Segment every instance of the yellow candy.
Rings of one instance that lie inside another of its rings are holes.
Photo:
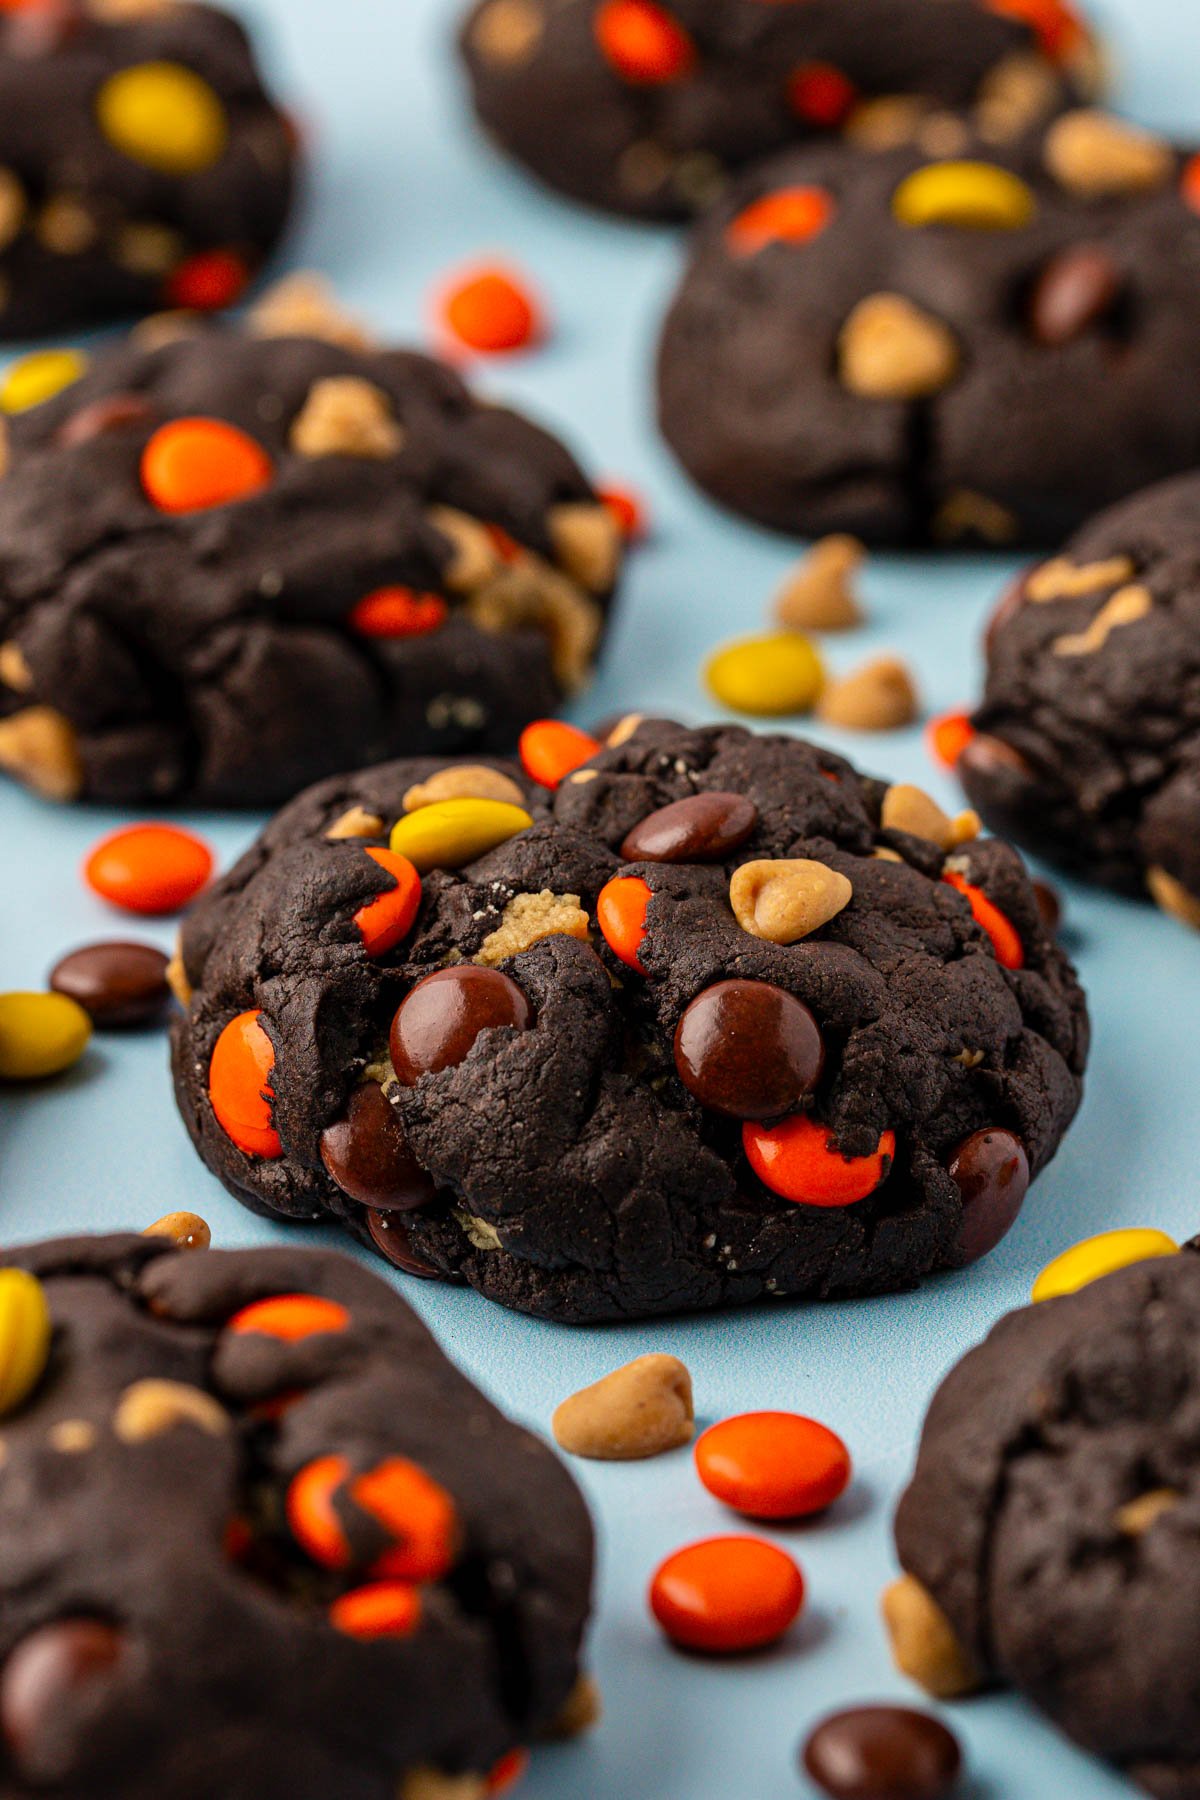
[[[228,124],[222,103],[210,85],[187,67],[163,60],[129,67],[110,77],[100,89],[95,103],[99,127],[112,146],[135,162],[169,175],[182,176],[205,170],[220,159],[228,141]]]
[[[712,695],[728,709],[751,715],[777,716],[807,713],[816,704],[824,683],[824,671],[820,658],[810,641],[800,634],[786,632],[736,641],[715,652],[705,668],[705,681]]]
[[[479,857],[533,824],[530,814],[515,804],[487,799],[461,798],[434,803],[405,816],[393,828],[390,841],[392,851],[408,858],[422,875],[436,868],[457,869]]]
[[[1032,1301],[1041,1302],[1075,1292],[1106,1275],[1137,1262],[1179,1254],[1179,1247],[1169,1236],[1158,1230],[1146,1228],[1110,1231],[1083,1241],[1056,1258],[1040,1274],[1032,1290]]]
[[[25,1270],[0,1269],[0,1416],[14,1411],[32,1391],[43,1374],[48,1357],[52,1329],[48,1305],[40,1282]]]
[[[46,402],[79,379],[87,368],[87,359],[81,353],[67,349],[35,352],[19,360],[10,367],[0,387],[0,411],[11,414],[20,413]]]
[[[60,1073],[78,1061],[92,1034],[92,1023],[87,1013],[74,1000],[53,992],[0,992],[0,1079],[17,1080],[39,1079]]]
[[[906,178],[895,191],[892,202],[893,212],[901,224],[912,227],[943,225],[982,230],[1016,230],[1030,223],[1038,206],[1031,187],[1013,173],[994,164],[975,161],[947,161],[925,166]]]

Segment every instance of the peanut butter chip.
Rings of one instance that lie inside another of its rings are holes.
[[[65,802],[76,799],[83,788],[84,772],[74,728],[60,712],[48,706],[32,706],[0,720],[0,767],[48,799]]]
[[[841,383],[851,392],[863,398],[886,400],[912,400],[938,393],[954,380],[961,362],[956,337],[945,324],[897,293],[879,293],[863,300],[852,310],[841,331],[838,351]]]
[[[181,943],[177,942],[166,971],[166,979],[176,999],[185,1010],[190,1007],[193,991],[191,984],[187,976],[183,959]]]
[[[865,548],[855,537],[838,534],[819,540],[787,577],[776,598],[774,609],[775,620],[783,629],[799,631],[837,631],[853,628],[862,622],[862,614],[854,588],[855,579],[865,559]]]
[[[471,29],[471,44],[478,54],[493,65],[511,68],[530,60],[537,50],[544,31],[544,22],[540,6],[533,0],[494,0],[478,15]]]
[[[1135,573],[1135,565],[1129,557],[1117,556],[1106,560],[1078,566],[1066,558],[1055,558],[1035,570],[1027,579],[1024,590],[1025,598],[1036,603],[1044,603],[1066,598],[1076,598],[1128,582]]]
[[[488,1781],[484,1776],[472,1774],[448,1775],[427,1767],[418,1767],[408,1772],[401,1781],[396,1800],[484,1800],[488,1792]]]
[[[825,722],[851,730],[893,730],[912,723],[918,715],[919,705],[915,685],[906,665],[896,657],[882,656],[862,665],[859,669],[827,686],[818,705],[818,714]]]
[[[248,314],[248,327],[252,334],[262,337],[305,337],[333,343],[352,349],[369,349],[373,341],[356,320],[339,307],[332,287],[319,273],[300,271],[288,276],[270,288]]]
[[[27,692],[33,687],[33,677],[21,649],[14,640],[0,645],[0,682],[16,692]]]
[[[538,558],[528,553],[519,563],[508,566],[467,597],[468,617],[482,630],[501,635],[534,627],[545,635],[555,677],[568,693],[580,687],[590,666],[600,632],[601,614],[596,602],[576,584]]]
[[[965,1069],[969,1071],[973,1070],[981,1065],[985,1059],[985,1053],[981,1050],[965,1048],[955,1054],[952,1060],[959,1064]]]
[[[326,841],[335,841],[381,837],[386,834],[386,823],[383,818],[356,804],[342,814],[325,833]]]
[[[68,194],[51,197],[42,208],[35,223],[35,234],[42,246],[53,254],[68,257],[82,254],[95,243],[98,235],[96,218],[81,201]]]
[[[1139,1538],[1149,1531],[1158,1519],[1178,1505],[1183,1495],[1167,1486],[1144,1493],[1116,1510],[1113,1521],[1118,1531],[1131,1538]]]
[[[977,1690],[981,1679],[943,1612],[922,1584],[907,1573],[891,1584],[882,1595],[882,1611],[896,1667],[935,1698],[949,1700]]]
[[[223,1436],[230,1428],[230,1420],[224,1409],[212,1396],[193,1386],[168,1380],[147,1379],[133,1384],[124,1391],[118,1404],[113,1423],[114,1434],[125,1443],[136,1443],[152,1439],[178,1426],[191,1424],[215,1436]]]
[[[901,94],[883,96],[860,103],[850,114],[844,127],[844,135],[852,143],[865,149],[882,150],[895,148],[914,141],[929,104],[923,97]]]
[[[391,397],[368,380],[354,376],[329,377],[315,382],[291,428],[290,443],[297,453],[309,457],[341,455],[372,459],[387,459],[401,451],[407,436],[394,418]]]
[[[109,23],[123,23],[137,19],[157,16],[172,9],[176,0],[86,0],[86,9],[92,16]]]
[[[1200,897],[1193,895],[1173,876],[1163,868],[1155,866],[1148,869],[1146,879],[1148,888],[1154,900],[1161,909],[1177,919],[1195,929],[1200,930]]]
[[[572,1455],[599,1460],[642,1460],[690,1443],[695,1426],[691,1374],[678,1358],[664,1354],[649,1354],[638,1358],[570,1397],[557,1408],[551,1424],[558,1445]]]
[[[163,278],[184,259],[185,247],[179,234],[167,227],[149,221],[129,221],[118,228],[112,241],[112,255],[119,266],[133,273],[152,278]],[[186,315],[160,315],[161,319]]]
[[[912,784],[897,784],[888,789],[882,804],[881,823],[884,829],[900,831],[932,842],[945,852],[980,835],[981,822],[977,814],[971,810],[961,813],[954,818],[949,817],[925,791]]]
[[[836,917],[851,901],[854,889],[846,876],[819,862],[801,859],[758,860],[743,865],[734,872],[730,885],[730,904],[739,925],[748,934],[778,944],[791,944],[804,938]]]
[[[485,966],[493,966],[521,953],[547,937],[563,934],[587,943],[589,932],[589,915],[581,908],[579,896],[572,894],[559,895],[546,890],[536,894],[518,894],[506,907],[499,926],[485,939],[474,961]]]
[[[7,248],[21,232],[26,216],[26,200],[23,186],[16,174],[6,167],[0,167],[0,250]]]
[[[1011,510],[987,496],[968,489],[956,489],[946,497],[937,510],[931,526],[932,535],[937,542],[953,543],[967,539],[979,539],[987,543],[1001,545],[1013,542],[1018,534],[1019,522]]]
[[[1165,139],[1100,109],[1081,109],[1065,114],[1047,132],[1043,151],[1046,167],[1058,182],[1072,193],[1089,198],[1128,194],[1165,187],[1175,170],[1175,154]]]
[[[600,1690],[594,1678],[587,1674],[581,1674],[561,1710],[549,1728],[549,1736],[558,1739],[572,1739],[591,1729],[598,1724],[603,1714],[603,1704]]]
[[[605,741],[607,747],[617,748],[632,738],[642,723],[645,715],[638,713],[629,713],[620,719],[609,733]]]
[[[1084,632],[1062,635],[1053,641],[1053,654],[1063,657],[1071,657],[1092,654],[1101,650],[1114,630],[1133,623],[1147,615],[1153,609],[1153,598],[1148,589],[1140,585],[1121,588],[1098,612]]]
[[[93,1425],[85,1420],[62,1420],[50,1430],[49,1439],[52,1447],[61,1454],[84,1454],[95,1445],[97,1434]]]
[[[1052,115],[1059,104],[1060,84],[1055,70],[1045,56],[1032,52],[1016,52],[1004,58],[991,69],[980,84],[974,115],[976,127],[985,142],[1004,143],[1017,137]]]
[[[426,780],[409,788],[402,799],[406,814],[445,800],[463,798],[490,799],[524,807],[526,798],[515,781],[501,772],[485,765],[451,765],[437,772]]]
[[[206,1249],[211,1246],[211,1230],[206,1221],[199,1215],[186,1211],[176,1211],[163,1216],[145,1229],[143,1235],[168,1238],[183,1250]]]
[[[483,524],[469,515],[449,507],[435,507],[429,513],[429,522],[452,546],[451,562],[442,570],[442,582],[453,593],[469,593],[482,586],[492,577],[500,566],[500,558],[492,538]]]
[[[558,504],[548,514],[548,526],[556,557],[568,574],[593,592],[605,593],[613,586],[619,569],[621,548],[620,528],[610,509],[598,502]]]

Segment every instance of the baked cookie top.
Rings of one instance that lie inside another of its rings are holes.
[[[162,1238],[76,1237],[8,1252],[0,1281],[9,1350],[3,1404],[0,1712],[5,1792],[11,1795],[246,1800],[421,1800],[420,1770],[461,1778],[463,1795],[482,1795],[495,1761],[548,1731],[572,1689],[589,1601],[592,1552],[590,1519],[573,1481],[542,1443],[506,1420],[451,1364],[391,1287],[341,1255],[292,1249],[178,1251]],[[34,1380],[30,1398],[8,1391],[18,1372]]]
[[[0,338],[42,335],[116,313],[148,312],[164,305],[216,308],[235,301],[282,232],[292,202],[297,156],[296,134],[264,88],[242,25],[220,10],[177,0],[34,0],[0,10]]]
[[[465,771],[402,762],[323,785],[291,805],[186,920],[181,953],[191,1003],[175,1034],[179,1104],[203,1158],[234,1193],[261,1210],[298,1219],[337,1214],[402,1266],[466,1280],[501,1303],[566,1321],[665,1313],[775,1297],[863,1294],[910,1286],[935,1268],[973,1261],[1001,1238],[1077,1110],[1087,1046],[1086,1007],[1069,965],[1045,931],[1021,860],[1005,844],[977,839],[972,815],[949,821],[921,791],[866,779],[839,757],[795,738],[633,720],[546,794],[497,766]]]
[[[957,766],[969,793],[991,824],[1041,853],[1121,889],[1151,892],[1163,908],[1200,927],[1200,476],[1193,474],[1159,485],[1091,522],[1055,557],[1026,573],[1006,595],[988,633],[987,689],[973,721],[978,731]]]
[[[210,328],[106,352],[52,400],[8,417],[8,470],[0,485],[0,764],[53,796],[249,805],[272,803],[342,766],[404,752],[510,747],[522,725],[582,683],[591,666],[620,563],[619,528],[562,444],[517,414],[475,400],[450,368],[421,355],[308,335],[329,324],[295,284],[263,307],[251,332]]]
[[[865,144],[895,143],[950,109],[968,110],[994,141],[1006,141],[1094,91],[1097,49],[1079,13],[1059,0],[938,0],[804,0],[804,4],[767,5],[754,0],[480,0],[464,22],[462,45],[480,117],[497,141],[550,185],[608,210],[655,218],[682,218],[713,203],[739,168],[800,138],[838,132]]]
[[[1054,545],[1092,513],[1148,483],[1200,463],[1200,425],[1189,397],[1200,380],[1200,334],[1191,300],[1200,253],[1200,163],[1125,121],[1087,109],[1071,112],[1018,146],[996,147],[949,119],[926,144],[877,153],[838,143],[793,150],[749,174],[702,225],[664,331],[659,367],[660,417],[666,437],[696,481],[720,502],[775,528],[809,536],[837,530],[892,544]]]

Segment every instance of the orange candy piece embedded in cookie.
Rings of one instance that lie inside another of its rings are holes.
[[[393,1457],[353,1481],[349,1491],[355,1504],[379,1523],[396,1541],[373,1565],[373,1575],[415,1581],[437,1581],[452,1568],[457,1550],[458,1532],[457,1516],[453,1501],[445,1489],[417,1465],[401,1457]]]
[[[1184,167],[1181,183],[1181,190],[1184,200],[1195,212],[1200,213],[1200,153],[1191,157]]]
[[[294,1293],[269,1297],[245,1306],[227,1322],[226,1329],[236,1335],[260,1334],[287,1343],[299,1342],[313,1336],[338,1333],[347,1329],[350,1323],[350,1312],[340,1303],[315,1295]]]
[[[965,896],[977,922],[990,939],[998,961],[1003,967],[1016,971],[1024,967],[1025,957],[1020,936],[1008,918],[986,895],[981,888],[968,882],[962,874],[948,873],[943,876],[943,880]]]
[[[585,763],[602,749],[599,741],[568,723],[556,720],[540,720],[526,727],[519,738],[520,760],[526,773],[531,779],[552,790],[557,788],[565,777]]]
[[[271,484],[274,464],[262,446],[247,434],[222,420],[197,417],[175,420],[159,428],[146,445],[141,464],[142,485],[149,500],[162,512],[181,515],[243,500]]]
[[[84,878],[91,889],[115,907],[144,916],[161,916],[179,911],[198,895],[210,878],[214,861],[210,848],[195,834],[167,824],[146,824],[122,829],[102,839],[85,859]]]
[[[350,629],[363,636],[384,639],[399,639],[429,634],[443,626],[448,615],[447,602],[435,593],[419,593],[403,586],[388,586],[375,590],[362,598],[350,611],[347,620]]]
[[[858,90],[853,82],[833,64],[821,62],[808,62],[795,67],[788,81],[787,91],[789,105],[797,116],[822,129],[835,129],[843,123],[858,99]]]
[[[410,1636],[417,1630],[421,1617],[420,1592],[409,1582],[385,1581],[370,1584],[350,1591],[333,1602],[329,1612],[330,1623],[344,1634],[363,1641],[373,1641],[381,1638]]]
[[[407,936],[415,921],[422,897],[421,877],[408,858],[383,848],[369,847],[365,853],[394,879],[395,886],[366,904],[355,913],[354,921],[360,932],[367,956],[383,956]]]
[[[966,747],[977,734],[968,714],[960,710],[941,715],[931,721],[927,729],[927,744],[934,758],[946,768],[953,770]]]
[[[593,29],[597,43],[607,63],[623,80],[636,85],[666,85],[686,78],[695,68],[699,58],[691,36],[673,14],[653,0],[603,0],[595,15]]]
[[[842,1154],[829,1127],[804,1114],[795,1114],[772,1128],[750,1120],[743,1125],[743,1147],[752,1168],[766,1187],[783,1198],[796,1204],[835,1208],[856,1204],[874,1192],[888,1176],[895,1153],[895,1133],[884,1130],[874,1153],[848,1158]]]
[[[693,1544],[670,1555],[654,1574],[649,1593],[650,1608],[664,1633],[679,1647],[715,1655],[753,1651],[776,1641],[789,1629],[803,1606],[805,1587],[800,1569],[789,1555],[769,1542],[748,1536],[724,1536]]]
[[[319,1458],[300,1469],[290,1484],[285,1503],[287,1521],[293,1536],[313,1561],[326,1568],[345,1569],[350,1563],[350,1546],[334,1507],[334,1497],[350,1475],[349,1464],[343,1456],[331,1455]]]
[[[271,1102],[275,1095],[270,1083],[275,1061],[274,1047],[261,1023],[261,1011],[250,1010],[236,1016],[224,1027],[213,1050],[209,1071],[209,1097],[216,1120],[230,1140],[247,1155],[273,1160],[283,1154],[281,1139],[274,1128]]]
[[[500,268],[480,269],[451,285],[443,296],[440,309],[443,323],[460,343],[477,352],[492,354],[514,352],[530,346],[544,335],[544,328],[540,308],[525,284]]]
[[[648,884],[642,877],[614,877],[600,892],[597,902],[597,922],[608,945],[622,962],[643,976],[646,971],[639,959],[639,951],[647,932],[646,914],[652,895]]]
[[[244,262],[235,252],[223,248],[196,253],[180,264],[169,277],[164,294],[165,301],[172,308],[203,312],[215,312],[231,306],[241,297],[249,282],[249,272]]]
[[[834,201],[827,191],[815,186],[804,185],[775,191],[752,203],[734,218],[726,230],[726,242],[737,256],[748,257],[775,243],[800,245],[817,236],[828,226],[835,212]]]

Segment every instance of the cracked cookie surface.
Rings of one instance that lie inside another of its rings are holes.
[[[405,795],[429,782],[428,765],[396,764],[332,782],[298,799],[188,917],[181,949],[191,1003],[174,1036],[179,1106],[204,1161],[249,1206],[291,1219],[337,1216],[405,1269],[469,1282],[495,1301],[567,1322],[668,1313],[781,1297],[867,1294],[912,1286],[933,1269],[974,1261],[1012,1225],[1029,1179],[1051,1159],[1079,1103],[1088,1036],[1085,1004],[1068,963],[1046,934],[1021,860],[1003,843],[972,839],[973,824],[922,811],[920,838],[901,826],[917,816],[905,796],[800,739],[642,720],[546,794],[523,784],[523,810],[475,861],[425,865],[419,910],[384,957],[366,953],[377,900],[402,912],[403,867],[382,872],[377,858],[431,837],[438,806],[404,812]],[[379,828],[356,842],[329,835],[359,811]]]
[[[663,333],[659,356],[659,412],[664,435],[696,482],[719,502],[776,529],[810,537],[838,531],[888,545],[1051,546],[1100,508],[1200,461],[1200,427],[1188,397],[1200,377],[1200,334],[1189,301],[1200,253],[1200,162],[1111,115],[1074,110],[1016,147],[993,147],[954,121],[939,146],[875,152],[837,143],[794,150],[753,171],[702,224]]]
[[[580,1494],[560,1463],[539,1441],[510,1423],[455,1369],[389,1285],[341,1255],[292,1249],[178,1251],[161,1239],[83,1236],[14,1250],[4,1262],[39,1279],[54,1329],[49,1363],[29,1401],[3,1421],[0,1671],[0,1764],[5,1794],[50,1796],[254,1800],[407,1800],[442,1792],[482,1797],[496,1761],[550,1729],[575,1683],[591,1578],[591,1526]]]

